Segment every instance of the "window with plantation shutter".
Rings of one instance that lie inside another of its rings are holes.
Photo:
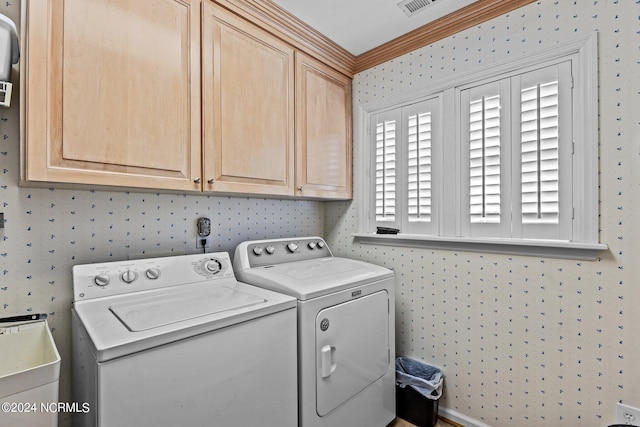
[[[458,77],[454,76],[434,85],[421,97],[410,91],[407,101],[391,105],[377,103],[379,109],[361,110],[369,129],[368,141],[363,150],[371,163],[366,168],[365,203],[360,206],[367,224],[358,237],[366,236],[377,243],[401,241],[408,246],[421,246],[415,242],[429,242],[428,247],[451,248],[462,247],[466,249],[480,247],[503,253],[499,248],[508,247],[516,253],[529,253],[523,247],[537,248],[536,254],[564,253],[565,248],[572,258],[574,251],[592,254],[606,246],[598,243],[597,220],[597,75],[595,70],[597,53],[594,37],[553,49]],[[389,226],[400,229],[399,236],[369,237],[377,226]]]
[[[430,99],[376,115],[372,120],[371,133],[375,135],[375,221],[378,226],[390,226],[414,233],[430,233],[437,225],[437,216],[433,209],[434,186],[434,152],[439,137],[440,97]]]
[[[538,69],[467,87],[460,91],[460,104],[467,112],[461,119],[461,127],[466,130],[461,141],[461,168],[464,182],[469,184],[460,193],[470,201],[462,216],[461,236],[476,237],[568,239],[570,235],[570,217],[573,207],[571,183],[573,141],[570,120],[561,126],[564,117],[570,118],[572,109],[571,100],[572,80],[570,62],[562,62]]]

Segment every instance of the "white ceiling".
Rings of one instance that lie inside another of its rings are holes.
[[[402,0],[271,0],[338,44],[354,55],[358,55],[383,44],[472,3],[477,0],[429,0],[430,4],[409,18],[397,5]]]

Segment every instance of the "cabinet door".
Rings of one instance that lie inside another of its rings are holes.
[[[203,106],[205,191],[281,195],[293,196],[294,162],[294,64],[292,48],[267,32],[210,2],[205,2],[203,10]]]
[[[200,0],[34,0],[27,3],[25,130],[25,163],[24,176],[26,180],[182,190],[201,190],[200,105]]]
[[[352,145],[351,122],[351,80],[322,63],[303,54],[296,52],[296,196],[330,199],[352,199]]]

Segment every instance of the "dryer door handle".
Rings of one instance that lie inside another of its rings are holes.
[[[336,367],[335,356],[335,347],[328,345],[326,345],[321,348],[320,360],[321,368],[321,378],[325,379],[331,375],[335,371]]]

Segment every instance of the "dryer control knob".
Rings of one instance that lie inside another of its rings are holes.
[[[261,247],[257,246],[253,248],[253,253],[257,256],[261,255],[263,253],[263,249]]]
[[[93,282],[98,286],[103,287],[109,284],[110,280],[109,276],[105,274],[101,274],[94,277]]]
[[[160,270],[157,268],[149,268],[145,271],[145,275],[148,279],[153,280],[157,280],[160,275]]]
[[[121,274],[121,280],[126,283],[129,284],[133,282],[137,279],[138,275],[135,271],[127,270]]]
[[[324,249],[325,243],[323,241],[319,241],[317,244],[318,248],[322,249],[323,247]]]
[[[308,248],[312,250],[316,248],[316,244],[315,242],[311,242],[309,243],[308,244]]]
[[[265,249],[268,254],[271,255],[275,252],[275,248],[272,246],[267,246]]]
[[[288,251],[292,253],[296,251],[298,247],[297,244],[293,243],[289,243],[287,246]]]

